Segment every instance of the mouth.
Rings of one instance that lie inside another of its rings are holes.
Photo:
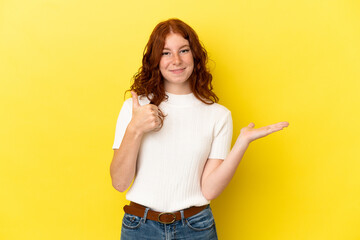
[[[177,74],[181,73],[186,69],[184,68],[179,68],[181,69],[168,70],[172,73]]]

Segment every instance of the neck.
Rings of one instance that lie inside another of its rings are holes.
[[[172,90],[168,91],[167,90],[164,92],[176,95],[187,95],[192,93],[191,89],[190,91],[170,91]]]
[[[170,84],[166,84],[164,85],[165,89],[166,92],[177,95],[184,95],[192,93],[192,91],[189,85],[189,83],[188,83],[185,85],[181,86],[173,84],[173,85]]]

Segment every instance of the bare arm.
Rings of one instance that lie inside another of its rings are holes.
[[[130,185],[135,175],[136,165],[138,153],[143,134],[135,129],[131,123],[129,123],[119,149],[115,149],[113,157],[110,168],[110,172],[112,180],[113,187],[121,192],[125,191]]]
[[[161,123],[158,114],[158,106],[151,104],[140,106],[138,101],[138,97],[136,93],[132,91],[133,108],[132,109],[132,119],[128,125],[121,143],[119,149],[115,149],[110,168],[110,173],[113,187],[121,192],[125,191],[130,185],[135,175],[136,170],[137,158],[143,136],[150,131],[157,130]]]
[[[215,199],[226,187],[229,183],[234,175],[237,168],[244,154],[250,143],[256,139],[269,135],[271,133],[281,130],[290,124],[287,122],[282,122],[274,124],[268,126],[257,129],[253,129],[254,125],[252,122],[248,126],[241,129],[241,132],[237,140],[232,149],[228,155],[225,160],[217,159],[208,159],[204,169],[201,181],[202,192],[205,198],[209,200]]]

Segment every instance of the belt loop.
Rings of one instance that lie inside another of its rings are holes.
[[[148,210],[151,208],[147,207],[144,212],[143,222],[145,223],[146,221]]]
[[[183,227],[185,224],[184,211],[182,210],[180,210]]]

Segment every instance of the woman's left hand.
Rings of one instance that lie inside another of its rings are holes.
[[[249,143],[259,138],[265,137],[266,136],[272,133],[283,129],[283,128],[288,126],[290,124],[289,123],[285,121],[263,127],[255,129],[254,128],[255,124],[251,123],[247,126],[241,129],[241,130],[240,134],[238,138],[247,143]]]

